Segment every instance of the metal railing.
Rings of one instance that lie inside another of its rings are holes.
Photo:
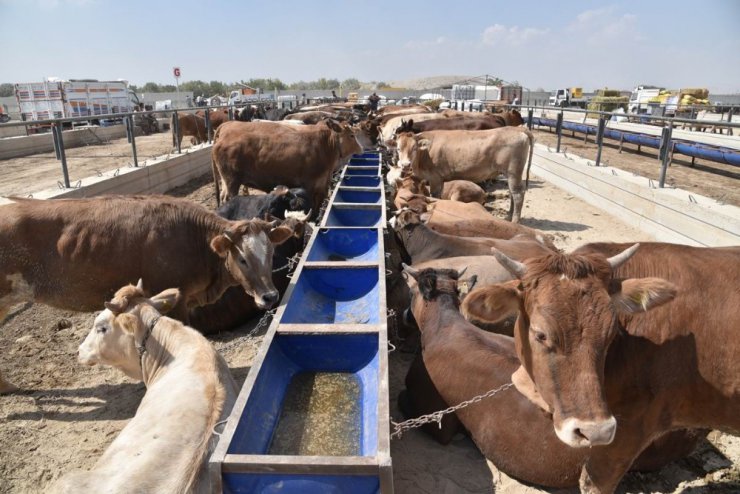
[[[660,189],[664,187],[668,167],[671,163],[675,148],[673,134],[673,129],[682,125],[690,124],[690,127],[716,127],[728,129],[728,136],[732,135],[733,129],[740,129],[740,122],[689,119],[676,117],[654,116],[642,114],[638,115],[609,111],[586,110],[575,108],[565,108],[549,106],[507,105],[507,109],[515,108],[523,113],[526,111],[525,121],[529,129],[533,127],[535,115],[535,110],[541,110],[544,119],[544,112],[556,113],[555,130],[557,137],[556,152],[560,154],[564,117],[564,112],[579,113],[584,115],[582,123],[586,124],[586,119],[594,114],[597,118],[596,140],[597,152],[594,166],[600,166],[605,132],[608,121],[615,117],[625,118],[643,123],[656,121],[662,129],[660,140],[658,158],[661,162],[659,185]],[[694,141],[693,142],[709,149],[716,146]],[[694,164],[696,156],[692,156],[692,165]],[[623,142],[620,142],[619,150],[621,151]],[[589,132],[587,130],[586,135],[587,141]],[[687,139],[679,139],[680,142]],[[627,130],[622,132],[631,132]]]

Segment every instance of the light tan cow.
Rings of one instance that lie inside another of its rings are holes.
[[[147,390],[133,418],[106,450],[90,471],[72,472],[53,484],[48,493],[150,493],[167,494],[207,492],[206,458],[215,445],[213,427],[228,416],[237,394],[237,387],[224,360],[201,334],[177,321],[160,315],[176,304],[180,295],[178,289],[168,289],[151,298],[144,296],[140,281],[137,287],[130,285],[119,290],[103,312],[96,317],[92,330],[79,348],[79,362],[89,365],[101,364],[115,367],[134,379],[144,381]]]
[[[444,182],[458,179],[469,180],[477,183],[494,178],[500,173],[506,173],[511,195],[509,217],[511,221],[517,223],[520,219],[525,190],[522,183],[522,175],[529,159],[530,164],[534,141],[534,135],[526,129],[511,127],[504,127],[498,129],[475,131],[452,130],[423,132],[418,134],[404,133],[398,136],[398,163],[401,168],[410,167],[416,176],[429,181],[431,192],[434,197],[441,197]],[[529,167],[527,167],[527,185],[528,183]]]

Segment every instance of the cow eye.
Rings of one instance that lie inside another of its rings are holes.
[[[543,343],[547,341],[547,337],[545,333],[544,332],[535,330],[534,333],[535,340],[541,343]]]
[[[246,266],[247,265],[247,261],[242,257],[239,258],[239,263]]]
[[[107,326],[101,326],[96,330],[101,334],[105,334],[107,332],[108,328]]]

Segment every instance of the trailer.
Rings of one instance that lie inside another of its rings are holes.
[[[139,106],[139,100],[135,92],[129,89],[127,81],[68,80],[49,80],[44,82],[26,83],[18,83],[14,85],[15,94],[23,121],[35,121],[61,118],[82,117],[93,117],[85,123],[94,124],[100,124],[100,120],[112,120],[103,118],[107,115],[132,112]]]

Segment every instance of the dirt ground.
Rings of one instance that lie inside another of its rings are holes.
[[[145,391],[143,384],[132,381],[116,370],[98,367],[84,367],[76,362],[77,347],[88,332],[95,314],[70,312],[39,305],[26,304],[15,308],[0,330],[0,367],[10,380],[26,389],[22,393],[0,397],[0,493],[39,492],[52,480],[73,469],[89,469],[135,412],[138,404]],[[415,429],[391,444],[396,493],[499,493],[543,492],[518,483],[502,474],[488,464],[470,440],[462,436],[444,448]],[[534,178],[526,197],[522,223],[553,234],[559,247],[569,249],[585,242],[599,240],[650,240],[650,236],[628,226],[545,182]],[[690,457],[651,474],[629,474],[622,484],[621,492],[691,493],[740,491],[740,439],[715,433]],[[256,337],[246,336],[256,321],[243,327],[214,337],[212,341],[230,365],[238,383],[243,381],[261,343],[266,326],[259,330]],[[396,351],[390,355],[391,412],[394,420],[401,420],[395,398],[403,386],[403,380],[413,355]],[[214,208],[213,188],[207,175],[171,192],[175,195],[187,197],[210,208]]]
[[[740,206],[740,188],[737,183],[740,178],[740,169],[734,166],[698,159],[692,167],[690,158],[680,155],[675,155],[666,174],[666,186],[678,188],[714,199],[722,203]],[[605,139],[602,151],[602,163],[617,168],[652,179],[657,183],[659,179],[661,166],[657,149],[642,147],[638,154],[636,145],[625,143],[620,154],[617,141]],[[561,151],[575,154],[589,160],[595,160],[597,152],[594,136],[589,136],[588,142],[584,142],[584,136],[578,133],[573,138],[570,131],[564,131],[561,141]],[[533,129],[538,143],[546,145],[555,150],[557,145],[557,135],[545,127]]]
[[[56,159],[54,152],[50,152],[0,161],[0,197],[15,196],[25,196],[46,189],[57,187],[64,182],[61,162]],[[125,137],[105,142],[65,150],[70,183],[73,188],[82,179],[100,173],[118,168],[133,166],[132,149]],[[173,152],[171,132],[165,132],[146,136],[137,136],[135,140],[136,144],[138,161],[141,165],[147,160]],[[191,145],[187,137],[182,144],[182,150]]]

